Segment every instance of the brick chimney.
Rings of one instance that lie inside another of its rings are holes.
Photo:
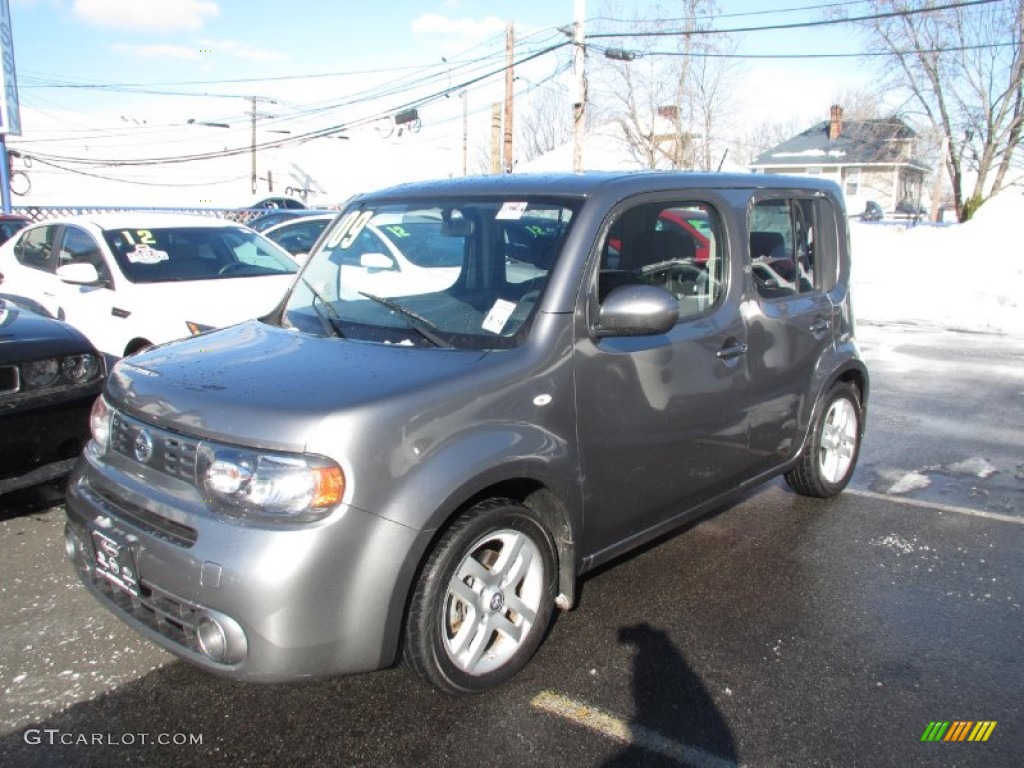
[[[838,139],[842,133],[843,125],[843,108],[839,105],[832,105],[830,113],[830,119],[828,135],[830,142]]]

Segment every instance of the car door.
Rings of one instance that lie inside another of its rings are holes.
[[[745,475],[751,463],[747,442],[747,412],[750,396],[745,359],[746,329],[740,310],[743,285],[729,259],[725,230],[716,206],[702,199],[682,198],[629,205],[614,215],[601,244],[600,268],[593,277],[587,296],[586,329],[577,335],[575,360],[579,448],[584,479],[585,551],[601,560],[626,542],[726,491]],[[657,284],[676,296],[681,316],[673,328],[661,335],[598,337],[595,318],[612,290],[635,283]],[[691,210],[706,214],[711,222],[707,259],[698,263],[692,240],[659,225],[659,217],[666,210]]]
[[[800,447],[814,402],[811,383],[819,361],[832,343],[835,309],[828,293],[835,284],[838,249],[835,210],[829,199],[809,193],[757,195],[749,209],[748,222],[749,229],[751,300],[745,313],[749,328],[747,361],[751,383],[762,394],[750,410],[750,441],[761,470],[773,469],[794,455]]]
[[[115,306],[115,279],[100,244],[91,232],[79,226],[66,225],[58,232],[56,254],[57,268],[74,264],[91,264],[99,274],[99,283],[84,285],[69,283],[59,279],[55,289],[63,319],[80,329],[98,349],[116,356],[123,354],[125,342],[129,335],[129,322],[126,312]]]

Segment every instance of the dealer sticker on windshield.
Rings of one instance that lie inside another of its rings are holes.
[[[503,330],[508,321],[510,316],[516,307],[515,303],[502,299],[498,299],[488,313],[482,324],[482,328],[493,333],[500,334]]]
[[[517,220],[521,218],[527,210],[528,202],[505,202],[494,218],[498,220]]]
[[[170,257],[166,251],[158,250],[144,244],[138,244],[133,251],[127,252],[126,257],[131,263],[138,264],[155,264],[164,261],[168,261]]]

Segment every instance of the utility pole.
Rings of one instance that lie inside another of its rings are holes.
[[[514,29],[511,23],[506,26],[506,54],[505,87],[504,130],[504,171],[510,174],[513,170],[513,85],[514,78],[513,67]]]
[[[501,158],[500,154],[501,150],[501,103],[495,102],[492,106],[492,136],[491,159],[491,174],[497,174],[501,172]]]
[[[468,175],[468,95],[466,89],[461,92],[462,106],[462,171],[464,177]]]
[[[254,195],[257,191],[256,150],[256,123],[257,117],[266,117],[270,115],[259,115],[257,112],[257,103],[262,102],[276,104],[274,100],[265,97],[251,96],[249,99],[251,103],[251,191]]]
[[[584,32],[585,0],[575,0],[574,5],[573,40],[574,49],[573,62],[574,80],[575,84],[573,98],[573,170],[578,172],[583,170],[583,144],[585,121],[586,93]]]

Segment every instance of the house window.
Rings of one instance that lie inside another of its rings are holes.
[[[845,192],[846,196],[851,197],[858,195],[861,178],[861,173],[860,169],[850,169],[846,171]]]

